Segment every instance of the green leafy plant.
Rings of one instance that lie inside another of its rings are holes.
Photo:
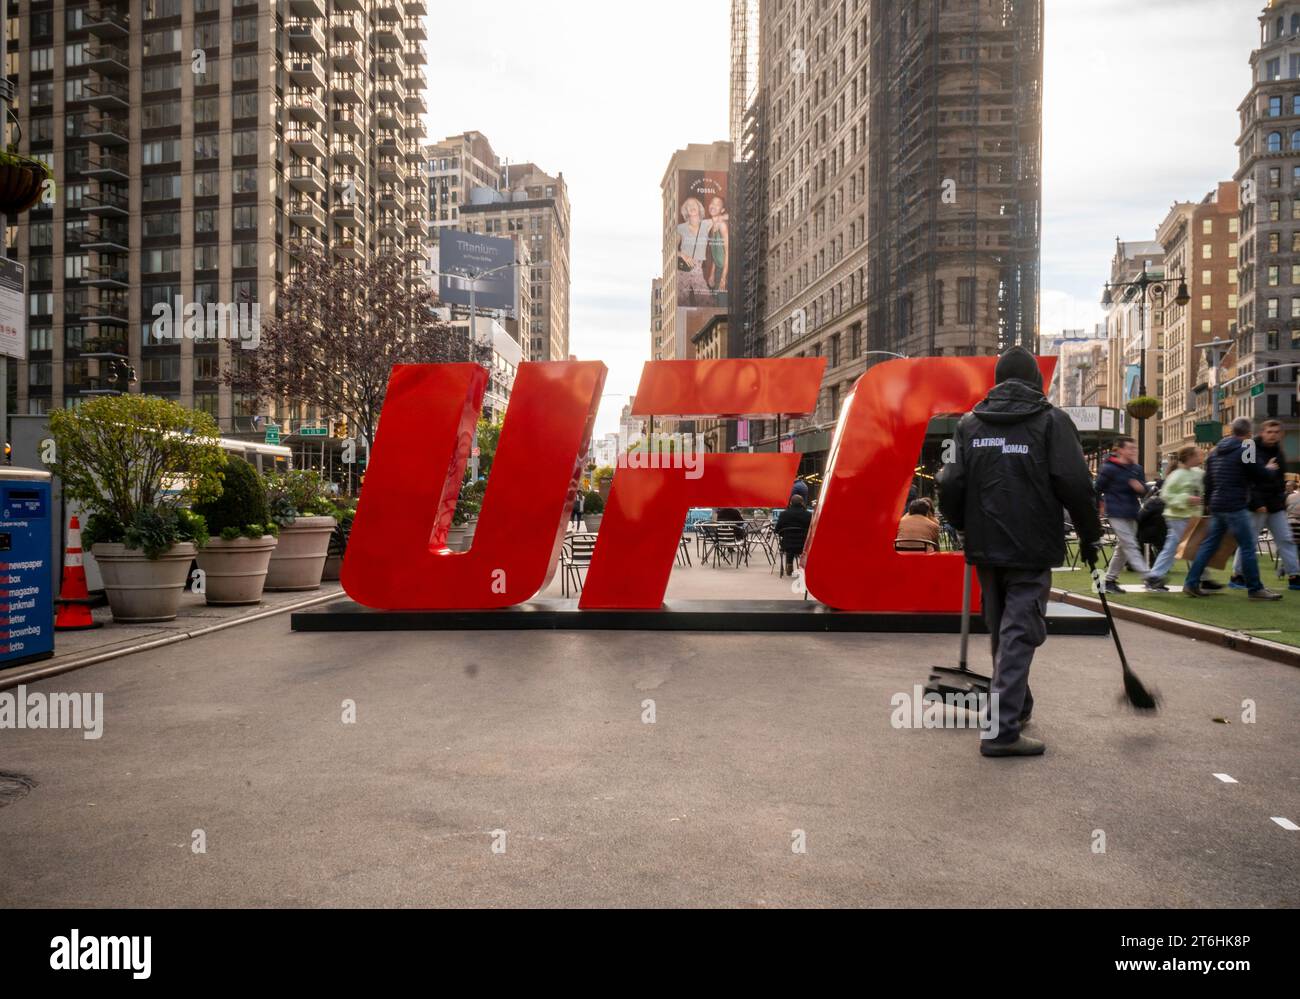
[[[167,536],[191,541],[188,515],[180,516],[183,507],[215,498],[221,491],[220,470],[226,458],[218,443],[219,433],[212,416],[157,397],[131,394],[95,398],[75,410],[62,409],[51,412],[49,419],[56,457],[50,470],[62,480],[65,497],[81,503],[88,511],[86,544],[114,541],[161,554],[155,545]]]
[[[222,490],[219,496],[194,506],[193,510],[205,518],[209,531],[225,540],[233,540],[239,537],[259,538],[265,535],[264,526],[270,519],[266,487],[258,473],[248,462],[236,457],[228,457],[221,470]],[[255,527],[259,533],[252,533]]]
[[[612,482],[615,472],[614,466],[598,466],[593,474],[592,479],[597,488],[601,487],[607,482]]]
[[[1151,418],[1159,411],[1161,404],[1159,399],[1149,396],[1138,396],[1129,400],[1125,408],[1131,417],[1138,420],[1145,420]]]
[[[605,502],[599,492],[593,491],[588,491],[583,493],[583,512],[587,514],[603,514]]]
[[[329,516],[339,519],[340,512],[320,473],[314,470],[295,470],[283,473],[274,473],[266,477],[266,488],[270,519],[281,528],[291,526],[298,517]]]
[[[139,510],[131,524],[125,528],[123,541],[128,548],[142,550],[149,559],[157,559],[176,544],[190,542],[200,547],[207,543],[209,537],[207,528],[202,516],[182,508],[159,507]]]
[[[487,485],[485,481],[465,482],[458,497],[452,520],[453,526],[464,526],[469,520],[478,516],[480,512]]]

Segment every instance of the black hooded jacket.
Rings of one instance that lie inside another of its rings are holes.
[[[938,476],[941,511],[965,537],[966,560],[975,565],[1038,570],[1062,566],[1066,557],[1063,508],[1068,510],[1081,542],[1097,542],[1101,532],[1091,473],[1083,457],[1077,432],[1070,418],[1049,403],[1037,386],[1013,377],[1000,383],[958,423],[952,456]]]

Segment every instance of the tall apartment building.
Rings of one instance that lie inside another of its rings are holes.
[[[1240,105],[1239,164],[1235,178],[1241,186],[1239,265],[1240,298],[1232,359],[1237,375],[1257,373],[1258,378],[1235,381],[1220,405],[1223,420],[1242,415],[1257,419],[1279,417],[1286,427],[1285,450],[1292,457],[1300,455],[1300,402],[1296,392],[1300,361],[1300,0],[1272,0],[1260,16],[1260,45],[1250,54],[1251,88]]]
[[[1185,280],[1191,297],[1187,306],[1179,306],[1171,295],[1165,303],[1161,368],[1163,377],[1160,446],[1164,458],[1195,441],[1195,398],[1203,344],[1229,337],[1235,327],[1238,304],[1237,248],[1239,228],[1238,186],[1232,181],[1220,183],[1198,203],[1176,203],[1157,230],[1156,237],[1163,247],[1165,271],[1171,278]]]
[[[751,0],[733,0],[732,128],[740,143],[737,153],[743,227],[765,246],[758,274],[742,253],[742,311],[733,317],[749,353],[771,356],[823,355],[829,359],[818,412],[809,420],[794,422],[797,449],[808,455],[802,471],[819,471],[841,402],[855,378],[889,351],[913,356],[989,354],[1016,342],[1033,348],[1037,334],[1041,140],[1042,0],[925,0],[899,4],[858,0],[822,3],[757,0],[757,27]],[[773,421],[753,428],[759,449],[776,447]],[[761,315],[744,304],[762,302]]]
[[[562,171],[553,177],[530,162],[502,162],[483,133],[472,131],[448,137],[426,149],[431,164],[428,182],[429,209],[435,232],[444,228],[506,236],[527,247],[528,266],[520,269],[520,282],[528,284],[527,338],[520,342],[527,360],[566,360],[569,355],[570,290],[570,202]]]
[[[687,359],[692,357],[692,339],[710,318],[728,310],[730,290],[729,262],[732,250],[737,244],[736,232],[730,218],[730,196],[731,144],[723,140],[709,144],[692,143],[674,152],[660,181],[663,211],[662,260],[663,269],[658,284],[662,331],[662,359]]]
[[[530,164],[513,165],[503,175],[501,190],[477,187],[471,193],[471,202],[460,207],[461,230],[510,237],[527,247],[528,268],[520,268],[530,286],[529,344],[526,356],[532,360],[566,360],[569,355],[570,278],[569,261],[570,236],[568,191],[562,173],[553,178]]]
[[[472,190],[476,187],[499,188],[500,182],[499,161],[488,139],[476,130],[449,137],[426,148],[430,161],[430,220],[435,229],[447,227],[456,228],[459,224],[459,209],[469,203]]]
[[[1127,292],[1115,289],[1108,304],[1104,305],[1107,341],[1106,397],[1098,404],[1123,411],[1128,401],[1143,394],[1164,399],[1163,340],[1166,306],[1173,301],[1173,294],[1159,295],[1150,290],[1145,298],[1135,291]],[[1167,277],[1163,246],[1155,240],[1143,241],[1117,241],[1108,281],[1113,286],[1130,285],[1145,272],[1151,279]],[[1130,433],[1138,442],[1144,466],[1149,475],[1156,471],[1156,461],[1162,449],[1162,428],[1158,416],[1143,421],[1130,420]]]
[[[254,404],[221,384],[220,371],[239,358],[240,348],[223,339],[159,340],[151,334],[155,304],[184,302],[258,305],[264,320],[274,312],[277,290],[312,248],[355,259],[384,254],[402,255],[413,280],[418,280],[427,249],[427,199],[420,143],[424,106],[424,0],[92,0],[88,3],[24,0],[18,18],[17,110],[22,126],[22,152],[41,158],[54,169],[58,195],[52,205],[35,205],[17,228],[17,256],[29,269],[29,360],[19,369],[18,411],[39,413],[106,392],[139,390],[205,409],[227,433],[253,430]],[[336,415],[306,411],[296,417],[312,422]]]

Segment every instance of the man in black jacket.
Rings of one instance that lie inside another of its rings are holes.
[[[1044,743],[1020,734],[1034,707],[1027,679],[1035,651],[1046,639],[1045,609],[1050,589],[1051,569],[1064,563],[1066,555],[1063,508],[1068,510],[1087,563],[1095,568],[1101,531],[1091,477],[1072,420],[1044,398],[1040,370],[1033,354],[1014,346],[999,359],[995,371],[996,386],[958,423],[953,459],[939,473],[940,506],[947,519],[965,534],[964,553],[979,575],[985,619],[992,639],[994,670],[991,689],[997,696],[998,725],[996,738],[981,740],[980,752],[987,756],[1036,755],[1044,752]]]
[[[1264,467],[1264,474],[1252,486],[1248,507],[1251,512],[1253,530],[1257,538],[1265,527],[1269,529],[1277,549],[1280,562],[1279,572],[1289,578],[1289,589],[1300,591],[1300,560],[1297,556],[1297,546],[1286,510],[1285,454],[1281,446],[1283,426],[1279,420],[1270,419],[1261,424],[1260,433],[1255,438],[1255,462]],[[1235,559],[1232,586],[1243,589],[1247,585],[1242,570],[1242,556],[1239,548]]]
[[[794,575],[794,561],[802,554],[811,522],[811,513],[806,507],[804,497],[795,492],[790,498],[789,505],[778,517],[774,529],[779,539],[786,574]]]
[[[1202,597],[1208,594],[1200,585],[1203,572],[1226,534],[1233,533],[1242,556],[1242,567],[1250,598],[1260,600],[1279,600],[1282,596],[1265,588],[1260,577],[1256,552],[1257,539],[1248,507],[1251,490],[1279,468],[1278,460],[1258,454],[1254,440],[1250,440],[1252,425],[1249,419],[1242,417],[1233,421],[1231,435],[1221,440],[1207,458],[1202,501],[1211,518],[1209,531],[1202,541],[1183,584],[1183,593],[1193,597]]]

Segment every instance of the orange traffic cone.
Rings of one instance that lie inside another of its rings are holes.
[[[94,621],[90,608],[91,600],[89,596],[83,561],[78,517],[74,516],[70,519],[61,590],[57,602],[59,606],[54,625],[56,631],[86,630],[102,626],[102,622]]]

